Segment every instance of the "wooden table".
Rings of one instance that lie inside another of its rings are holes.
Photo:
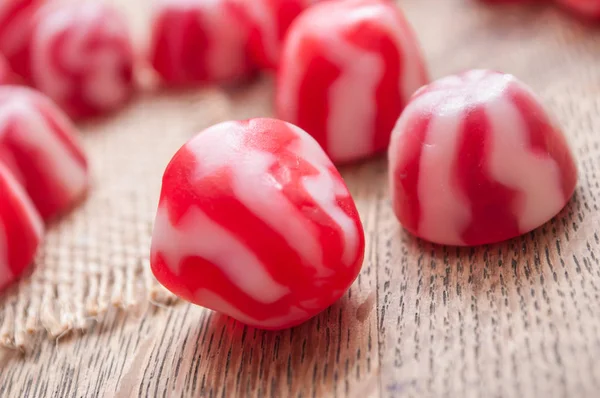
[[[113,310],[93,321],[86,333],[75,333],[55,341],[40,335],[27,352],[7,351],[0,354],[0,397],[327,397],[331,396],[368,397],[597,397],[600,390],[600,176],[600,30],[584,25],[551,7],[533,6],[486,7],[467,0],[406,0],[400,2],[421,39],[434,78],[470,67],[489,67],[513,73],[533,87],[564,126],[578,159],[581,177],[575,197],[558,217],[529,235],[505,243],[472,249],[435,246],[412,238],[400,228],[392,214],[387,191],[385,158],[341,169],[358,204],[367,235],[367,253],[362,273],[347,295],[324,313],[300,327],[281,332],[263,332],[242,326],[225,317],[182,303],[169,307],[149,305],[122,311]],[[270,79],[266,78],[231,96],[231,118],[269,114]],[[134,17],[141,3],[114,0]],[[156,100],[146,98],[133,105],[134,110]],[[152,122],[140,120],[130,128],[142,128]]]

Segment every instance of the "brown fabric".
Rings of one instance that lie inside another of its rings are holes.
[[[162,172],[173,153],[195,132],[224,117],[227,104],[220,93],[208,91],[174,96],[166,94],[154,97],[150,95],[139,104],[110,119],[83,126],[84,144],[88,154],[93,172],[93,188],[82,206],[59,222],[49,227],[45,242],[36,260],[31,277],[24,280],[4,298],[0,312],[0,344],[20,347],[27,343],[32,333],[46,329],[51,336],[56,337],[73,328],[86,328],[88,318],[104,313],[111,306],[127,309],[137,306],[151,298],[162,303],[170,298],[155,287],[148,264],[149,245],[154,214],[157,202]]]
[[[368,163],[356,170],[345,170],[354,193],[358,192],[360,211],[366,218],[385,207],[386,220],[377,218],[367,226],[370,250],[364,268],[379,270],[378,279],[374,281],[382,290],[377,298],[378,311],[389,308],[386,316],[400,319],[399,293],[408,285],[407,310],[420,315],[418,326],[414,316],[402,318],[403,326],[381,323],[380,338],[398,353],[415,351],[406,347],[427,323],[432,331],[421,339],[436,339],[446,322],[482,322],[487,326],[505,300],[511,311],[500,320],[506,324],[496,350],[511,350],[526,338],[531,348],[550,343],[545,334],[530,334],[529,322],[557,336],[555,344],[565,344],[576,335],[584,341],[598,337],[600,310],[597,301],[600,215],[597,206],[600,147],[600,31],[556,11],[553,7],[533,6],[488,7],[469,0],[408,0],[400,2],[419,35],[434,78],[472,67],[486,67],[513,73],[533,87],[560,121],[573,144],[582,175],[575,199],[560,217],[533,234],[513,242],[493,247],[463,251],[439,267],[490,267],[472,278],[462,272],[440,285],[430,269],[424,281],[422,272],[399,275],[398,267],[413,267],[424,258],[431,263],[443,253],[397,232],[386,199],[383,162]],[[94,184],[86,203],[51,228],[31,274],[0,300],[0,346],[25,348],[39,332],[47,331],[50,337],[58,337],[73,329],[85,329],[92,319],[113,306],[129,311],[147,305],[148,301],[171,303],[174,298],[159,287],[151,276],[148,264],[149,243],[162,172],[173,152],[196,132],[220,120],[271,115],[271,88],[269,79],[231,92],[212,88],[182,93],[146,92],[127,109],[117,115],[82,126],[84,140],[94,175]],[[144,38],[146,0],[112,0],[130,16],[138,38]],[[467,330],[472,340],[460,344],[474,350],[481,338],[477,330]],[[432,340],[430,352],[438,352],[454,342]],[[394,358],[385,355],[383,375],[394,371]],[[456,291],[476,299],[474,305],[462,310],[466,298]],[[445,307],[444,314],[429,319],[433,307]],[[440,367],[446,367],[457,358],[444,357]],[[587,350],[585,345],[576,347],[583,356]],[[365,294],[374,287],[361,286]],[[373,177],[383,186],[373,186]],[[497,267],[508,267],[498,274]],[[361,183],[361,175],[370,179]],[[457,334],[452,338],[465,339]]]

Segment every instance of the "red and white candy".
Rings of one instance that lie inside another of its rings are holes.
[[[306,9],[320,0],[232,0],[238,5],[243,16],[244,21],[249,30],[249,50],[252,56],[253,61],[260,67],[270,69],[274,69],[278,66],[282,43],[286,33],[291,24],[297,16]]]
[[[387,148],[391,132],[398,117],[412,94],[429,80],[418,43],[408,23],[398,8],[391,2],[380,0],[346,0],[320,3],[303,12],[291,26],[285,42],[277,81],[276,104],[278,117],[297,125],[311,134],[325,150],[334,162],[340,163],[354,161],[381,152]]]
[[[28,75],[29,67],[29,44],[34,15],[38,8],[45,0],[0,0],[0,51],[8,60],[12,70],[22,76]]]
[[[69,209],[78,200],[83,196],[88,186],[88,169],[85,156],[76,139],[76,130],[66,117],[54,104],[41,94],[27,88],[3,85],[0,89],[0,161],[7,165],[18,181],[22,184],[43,218],[50,219]]]
[[[30,79],[33,85],[51,98],[70,115],[74,117],[82,117],[96,115],[115,110],[123,105],[131,96],[134,88],[133,73],[134,56],[130,36],[125,21],[117,12],[100,2],[85,1],[81,3],[51,3],[40,10],[36,17],[30,45]]]
[[[234,4],[228,0],[159,0],[154,11],[150,57],[151,64],[165,83],[175,85],[204,82],[228,82],[242,79],[248,76],[254,69],[250,60],[247,47],[248,39],[248,29],[244,27]]]
[[[7,168],[0,161],[0,291],[5,288],[22,274],[33,261],[38,246],[42,238],[44,226],[42,221],[26,194]]]
[[[326,308],[340,298],[356,278],[362,265],[364,250],[364,233],[355,205],[340,175],[319,146],[307,133],[290,124],[275,119],[254,119],[242,122],[225,122],[209,128],[191,140],[178,151],[165,171],[160,202],[153,233],[151,263],[154,274],[163,285],[184,299],[230,316],[245,324],[266,329],[280,329],[300,324]]]
[[[600,0],[557,0],[558,3],[566,9],[585,18],[596,20],[600,20]]]
[[[556,215],[566,204],[574,192],[577,180],[577,169],[565,137],[543,108],[535,94],[524,84],[511,75],[483,70],[473,70],[462,74],[443,78],[419,90],[401,116],[394,130],[389,152],[390,185],[394,210],[402,225],[409,231],[422,238],[436,243],[454,245],[477,245],[502,241],[528,232],[542,225]]]

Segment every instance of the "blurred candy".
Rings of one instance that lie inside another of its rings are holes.
[[[4,57],[0,54],[0,85],[3,85],[11,83],[12,79],[12,72],[7,62]]]
[[[600,0],[556,0],[560,5],[574,13],[587,18],[595,20],[600,20]]]
[[[25,76],[29,74],[29,59],[28,48],[32,26],[33,15],[44,0],[0,0],[0,51],[8,60],[12,70],[21,76]]]
[[[293,21],[300,13],[319,0],[233,0],[233,2],[239,5],[245,22],[250,32],[249,41],[250,52],[254,61],[258,66],[263,68],[274,69],[278,66],[282,42],[287,31]]]
[[[422,238],[437,243],[455,245],[477,245],[502,241],[528,232],[542,225],[553,217],[565,206],[575,189],[577,178],[576,166],[566,140],[561,131],[546,113],[535,94],[525,85],[510,75],[484,70],[473,70],[460,75],[446,77],[423,88],[416,93],[396,125],[389,150],[389,164],[392,198],[395,212],[402,225],[409,231]]]
[[[152,39],[150,51],[150,59],[153,66],[165,83],[177,85],[204,82],[228,82],[242,79],[251,73],[253,69],[247,52],[248,32],[243,25],[235,6],[228,0],[160,0],[155,9],[152,30]]]
[[[7,168],[0,161],[0,291],[5,288],[22,274],[32,262],[43,234],[43,223],[30,200]]]
[[[0,161],[6,164],[19,182],[23,185],[43,218],[49,219],[69,209],[86,191],[88,184],[87,162],[82,150],[75,139],[76,132],[74,127],[56,106],[39,93],[23,87],[4,86],[0,88]]]
[[[319,146],[307,133],[290,124],[275,119],[255,119],[244,122],[225,122],[205,130],[183,146],[171,161],[164,174],[162,191],[153,235],[151,261],[153,273],[163,285],[184,299],[230,316],[246,324],[266,329],[281,329],[300,324],[326,308],[340,298],[356,278],[362,265],[364,250],[364,235],[358,213],[348,190],[338,172]]]
[[[38,89],[50,97],[72,117],[82,117],[100,114],[114,110],[122,106],[131,96],[134,86],[132,69],[134,57],[128,29],[122,17],[112,9],[102,3],[86,1],[82,3],[51,3],[40,10],[36,17],[31,42],[31,82]]]
[[[398,8],[391,2],[380,0],[346,0],[320,3],[303,12],[292,25],[285,40],[277,82],[276,103],[278,117],[297,125],[311,134],[327,152],[334,162],[340,163],[353,161],[379,153],[387,148],[391,132],[398,117],[412,94],[429,80],[417,41],[408,23]]]
[[[498,4],[502,4],[521,3],[530,3],[536,1],[541,1],[539,0],[478,0],[485,3]]]

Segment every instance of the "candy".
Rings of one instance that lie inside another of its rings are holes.
[[[29,43],[33,20],[33,15],[44,0],[0,0],[0,51],[8,60],[12,70],[22,76],[28,75],[29,71]]]
[[[341,163],[354,161],[384,151],[388,145],[391,132],[399,115],[412,94],[428,80],[427,74],[418,44],[407,22],[397,7],[391,2],[379,0],[346,0],[320,3],[303,12],[294,22],[288,33],[283,50],[276,91],[276,105],[278,117],[297,125],[311,134],[327,152],[334,162]]]
[[[12,80],[12,73],[9,67],[7,62],[1,54],[0,57],[0,85],[2,85],[9,84]]]
[[[225,122],[209,128],[184,145],[171,161],[164,174],[162,190],[152,241],[151,263],[154,274],[163,285],[184,299],[230,316],[246,324],[266,329],[281,329],[302,323],[326,308],[340,298],[356,278],[362,264],[364,249],[364,233],[355,205],[340,175],[319,146],[307,133],[290,124],[275,119],[254,119],[243,122]]]
[[[227,82],[244,79],[254,70],[247,53],[248,31],[242,24],[235,6],[228,0],[160,0],[154,12],[150,53],[151,64],[165,83],[173,85],[206,82]]]
[[[274,69],[278,66],[282,42],[287,31],[292,22],[300,13],[319,0],[233,0],[238,5],[244,20],[250,32],[249,41],[249,48],[254,62],[260,67],[270,69]]]
[[[477,245],[502,241],[528,232],[542,225],[553,217],[565,206],[575,189],[577,178],[577,170],[565,137],[543,108],[536,96],[527,86],[510,75],[484,70],[472,70],[459,75],[447,77],[422,88],[415,94],[396,125],[389,150],[390,185],[395,214],[406,229],[419,237],[437,243],[455,245]]]
[[[600,0],[557,0],[558,4],[559,4],[570,11],[583,17],[595,20],[600,20]]]
[[[530,3],[535,1],[537,0],[478,0],[485,3],[496,4],[503,4],[522,3]]]
[[[19,277],[32,262],[43,233],[43,222],[24,191],[4,165],[0,162],[0,291]]]
[[[125,22],[117,12],[102,3],[85,2],[81,3],[50,4],[42,9],[36,17],[31,40],[31,73],[29,77],[33,85],[51,98],[72,117],[82,117],[96,115],[112,111],[122,106],[131,96],[134,86],[132,69],[134,58],[130,37]]]
[[[53,218],[71,207],[85,192],[88,185],[88,177],[87,164],[84,153],[75,139],[76,130],[58,108],[44,96],[28,88],[9,86],[1,86],[0,91],[0,161],[6,164],[26,190],[41,215],[45,219]]]

